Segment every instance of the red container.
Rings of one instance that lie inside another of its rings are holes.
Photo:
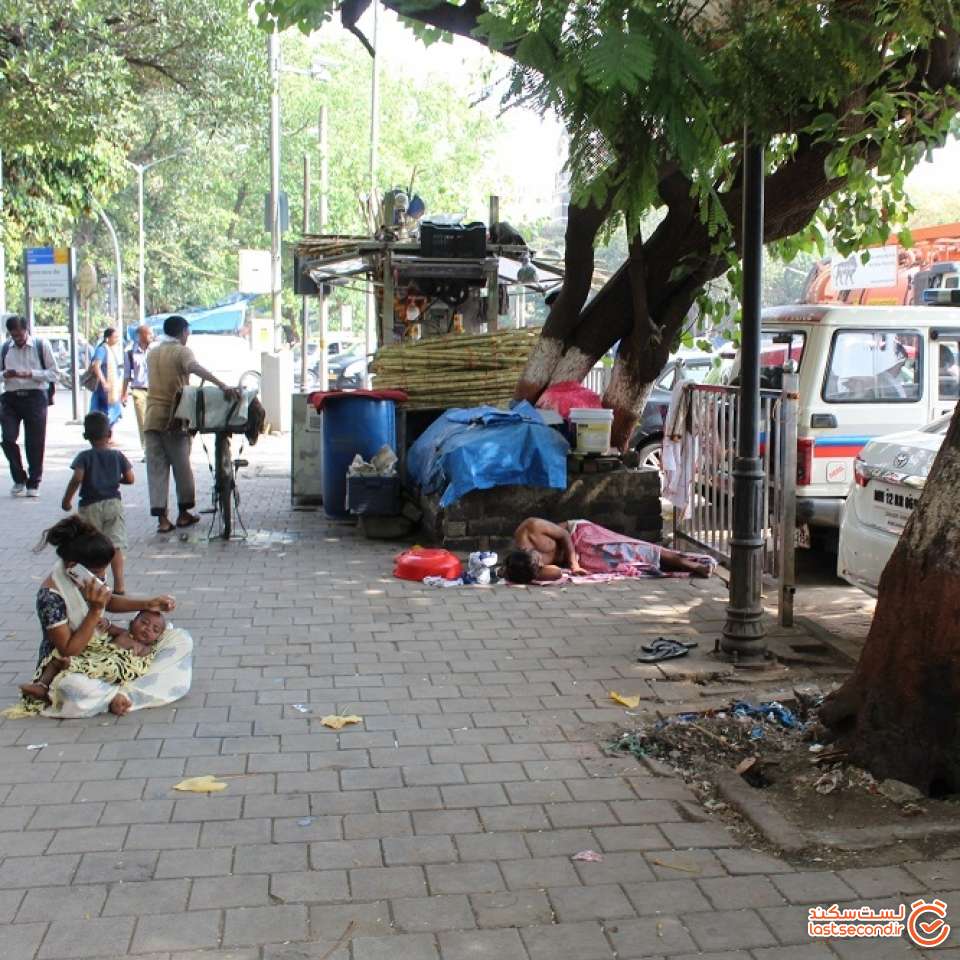
[[[427,576],[438,576],[448,579],[456,579],[462,575],[463,569],[461,561],[448,550],[416,547],[398,554],[395,559],[394,576],[400,579],[421,582]]]

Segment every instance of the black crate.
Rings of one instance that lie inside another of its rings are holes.
[[[471,223],[464,225],[446,225],[424,222],[421,226],[420,234],[421,254],[428,257],[449,258],[482,258],[487,254],[486,226],[482,223]]]
[[[394,516],[400,514],[401,504],[401,490],[399,477],[357,476],[347,476],[347,510],[354,515],[363,516]]]

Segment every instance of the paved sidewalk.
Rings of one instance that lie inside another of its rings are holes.
[[[801,870],[751,850],[703,812],[683,784],[631,759],[607,759],[597,745],[606,726],[625,717],[608,703],[608,690],[641,694],[649,704],[698,695],[693,685],[631,662],[639,638],[668,631],[713,636],[723,618],[722,590],[703,582],[647,581],[557,589],[432,590],[390,578],[393,545],[373,544],[317,513],[291,511],[283,465],[287,441],[267,440],[249,456],[258,476],[240,481],[249,542],[227,544],[156,537],[146,512],[143,468],[127,501],[130,541],[129,592],[173,591],[180,602],[174,621],[196,640],[195,687],[179,704],[118,719],[0,721],[0,959],[67,960],[132,957],[149,960],[581,960],[702,957],[711,960],[808,960],[915,956],[904,942],[811,943],[806,932],[807,904],[895,900],[925,890],[960,903],[960,860],[843,871]],[[53,558],[29,552],[42,528],[56,520],[68,462],[81,445],[78,428],[53,427],[42,499],[37,503],[0,498],[0,526],[4,536],[0,658],[0,704],[5,705],[33,666],[39,637],[33,610],[35,590]],[[228,790],[210,797],[178,795],[170,789],[183,775],[226,774]],[[317,720],[330,712],[357,712],[364,722],[337,734]],[[603,863],[571,862],[571,855],[587,848],[604,853]],[[938,960],[958,960],[960,949],[938,951]],[[210,481],[197,469],[204,499]],[[130,450],[129,424],[119,436]]]

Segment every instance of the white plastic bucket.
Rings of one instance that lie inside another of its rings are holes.
[[[610,447],[611,431],[614,411],[607,409],[581,408],[571,408],[570,413],[570,421],[574,428],[576,437],[575,451],[582,454],[597,453],[603,454],[607,452]]]

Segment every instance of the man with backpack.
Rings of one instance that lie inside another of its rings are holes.
[[[0,398],[0,430],[2,434],[2,448],[9,464],[13,486],[11,492],[14,497],[38,497],[43,465],[48,405],[53,404],[53,392],[57,378],[57,368],[50,345],[45,341],[29,335],[26,319],[12,314],[5,322],[9,338],[0,349],[0,369],[2,373],[3,392]],[[18,444],[21,422],[24,430],[24,445],[28,467],[25,472]]]

